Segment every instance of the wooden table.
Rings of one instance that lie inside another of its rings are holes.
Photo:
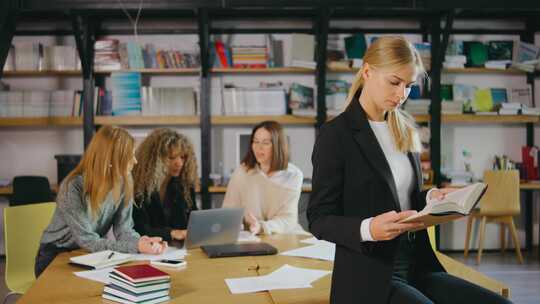
[[[331,274],[313,282],[313,288],[292,289],[232,295],[225,283],[224,278],[232,278],[265,275],[272,272],[285,264],[313,269],[332,270],[332,262],[278,255],[270,256],[245,257],[209,259],[200,249],[189,250],[187,269],[179,270],[161,268],[171,274],[171,300],[167,303],[251,303],[255,304],[292,303],[298,304],[309,303],[328,303],[331,283]],[[81,269],[68,264],[69,257],[81,254],[80,251],[60,254],[21,299],[16,303],[115,303],[102,299],[103,284],[77,277],[72,273]],[[506,286],[442,254],[437,253],[444,267],[451,273],[469,280],[501,294],[508,296],[509,292]],[[308,245],[298,242],[308,236],[290,235],[274,235],[262,237],[262,240],[275,246],[280,252]]]

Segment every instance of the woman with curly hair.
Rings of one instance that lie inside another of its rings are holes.
[[[155,130],[141,143],[136,152],[138,163],[133,169],[135,204],[133,215],[136,232],[153,236],[158,236],[167,241],[185,239],[188,220],[191,210],[197,210],[195,199],[195,187],[197,183],[197,166],[193,146],[187,137],[173,130],[165,128]]]

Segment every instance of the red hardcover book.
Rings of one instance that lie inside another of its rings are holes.
[[[136,265],[116,267],[112,272],[130,281],[135,283],[151,281],[156,280],[170,279],[170,275],[150,265],[146,264],[139,264],[141,265]]]
[[[230,67],[229,63],[228,65],[228,60],[226,54],[225,46],[222,41],[217,40],[219,41],[215,41],[215,46],[216,52],[222,66],[223,67]]]

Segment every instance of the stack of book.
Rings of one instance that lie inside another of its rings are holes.
[[[463,112],[463,101],[461,100],[444,100],[441,104],[441,110],[442,114],[462,114]]]
[[[443,63],[443,67],[446,68],[464,68],[467,61],[467,60],[466,56],[462,55],[445,55],[445,60]]]
[[[196,115],[197,113],[196,93],[192,87],[142,87],[142,116],[175,115]]]
[[[285,115],[287,112],[286,105],[287,105],[285,88],[281,87],[270,87],[266,88],[262,87],[252,87],[248,88],[234,87],[223,89],[223,114],[227,116],[246,115]]]
[[[409,113],[413,115],[425,115],[429,114],[429,110],[431,101],[430,99],[408,99],[404,106],[404,109]]]
[[[520,103],[510,102],[506,102],[508,103],[502,103],[500,108],[498,112],[500,116],[501,115],[515,115],[519,114],[520,111],[522,106]]]
[[[169,292],[170,290],[170,278],[169,274],[147,264],[123,266],[114,269],[109,275],[110,283],[105,286],[102,296],[105,299],[121,303],[131,304],[132,303],[144,303],[146,304],[159,303],[170,300]]]
[[[268,59],[266,46],[232,46],[232,59],[234,68],[266,68]]]
[[[116,39],[102,39],[96,41],[94,45],[94,64],[96,70],[119,70],[122,68],[121,63],[119,52],[119,41]]]

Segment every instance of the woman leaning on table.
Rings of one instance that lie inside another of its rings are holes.
[[[413,233],[409,231],[423,227],[419,223],[401,224],[397,222],[423,209],[428,199],[442,198],[450,190],[436,189],[429,192],[422,191],[422,181],[419,158],[420,143],[413,118],[398,108],[406,99],[413,83],[425,73],[419,54],[410,43],[401,37],[381,37],[371,44],[364,57],[364,65],[357,75],[349,92],[348,105],[344,112],[321,128],[312,156],[313,168],[313,188],[308,209],[310,231],[318,238],[335,243],[336,249],[331,292],[331,302],[340,304],[349,303],[391,304],[404,303],[412,304],[439,303],[510,303],[505,299],[492,292],[446,273],[434,254],[425,229]]]
[[[193,146],[187,137],[171,129],[161,128],[155,130],[141,143],[136,152],[138,163],[133,170],[135,197],[135,204],[133,212],[133,217],[135,224],[135,230],[141,234],[160,237],[167,241],[178,240],[184,240],[187,235],[187,226],[191,210],[197,210],[195,198],[195,186],[198,181],[197,172],[197,164]]]
[[[139,235],[133,228],[132,212],[133,200],[133,187],[131,175],[131,170],[137,162],[134,153],[134,139],[125,129],[112,126],[103,126],[95,135],[87,148],[81,161],[77,166],[62,182],[57,199],[57,206],[52,219],[42,236],[35,264],[35,272],[38,277],[59,253],[81,248],[91,252],[110,250],[132,253],[160,254],[168,245],[158,237],[153,238]],[[107,239],[106,234],[112,227],[115,239]]]

